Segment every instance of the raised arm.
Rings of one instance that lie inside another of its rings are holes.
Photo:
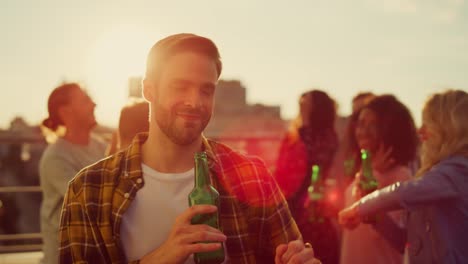
[[[453,161],[445,161],[437,165],[425,174],[418,178],[401,183],[399,182],[382,189],[374,192],[364,197],[350,207],[340,212],[340,222],[344,225],[351,227],[359,222],[360,218],[382,212],[395,210],[404,208],[410,211],[434,202],[454,199],[460,196],[462,186],[464,186],[460,181],[464,180],[463,174],[468,173],[468,168],[465,166]]]

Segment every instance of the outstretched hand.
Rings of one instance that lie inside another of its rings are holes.
[[[210,205],[194,205],[177,217],[167,240],[158,248],[143,257],[139,262],[143,264],[148,263],[182,263],[186,261],[190,255],[194,253],[215,251],[221,248],[221,243],[226,241],[226,237],[222,232],[217,229],[207,225],[191,225],[191,219],[198,214],[207,214],[217,212],[217,207]],[[199,242],[206,242],[204,243],[197,243]]]
[[[290,264],[295,263],[299,264],[303,263],[308,264],[321,264],[320,260],[319,260],[314,257],[314,252],[311,245],[308,243],[304,244],[302,240],[294,240],[287,244],[283,244],[279,245],[276,249],[275,264]]]
[[[348,229],[353,229],[357,227],[361,222],[361,219],[358,212],[358,206],[359,205],[355,204],[351,206],[340,211],[339,216],[339,221],[340,225],[341,225]]]

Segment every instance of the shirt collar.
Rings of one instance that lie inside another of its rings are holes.
[[[130,178],[134,178],[141,177],[142,149],[142,144],[146,141],[148,137],[148,133],[144,132],[136,135],[132,141],[131,145],[125,150],[126,160],[124,166],[123,172],[126,177]],[[213,172],[217,172],[219,167],[219,161],[215,154],[215,151],[209,139],[202,135],[202,144],[201,149],[206,152],[209,167]]]

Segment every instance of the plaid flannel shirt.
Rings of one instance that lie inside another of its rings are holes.
[[[219,143],[203,138],[203,149],[207,152],[211,181],[220,194],[219,218],[222,232],[227,236],[226,246],[230,262],[235,263],[274,263],[275,249],[279,244],[302,238],[301,235],[291,215],[284,197],[262,161],[256,158],[244,156]],[[122,217],[137,193],[144,185],[141,167],[141,144],[147,139],[147,134],[139,134],[135,138],[131,146],[125,150],[98,162],[80,171],[69,184],[62,210],[60,229],[60,263],[127,263],[120,236],[120,228]]]

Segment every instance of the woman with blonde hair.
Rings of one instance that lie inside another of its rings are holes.
[[[422,166],[414,179],[401,183],[396,183],[366,196],[341,212],[339,218],[341,224],[349,228],[354,228],[366,217],[371,216],[377,213],[401,209],[406,209],[409,213],[407,233],[408,239],[407,247],[410,263],[468,263],[468,252],[465,247],[468,239],[468,94],[460,90],[450,90],[445,92],[433,95],[427,102],[423,110],[423,124],[419,131],[422,142]]]

